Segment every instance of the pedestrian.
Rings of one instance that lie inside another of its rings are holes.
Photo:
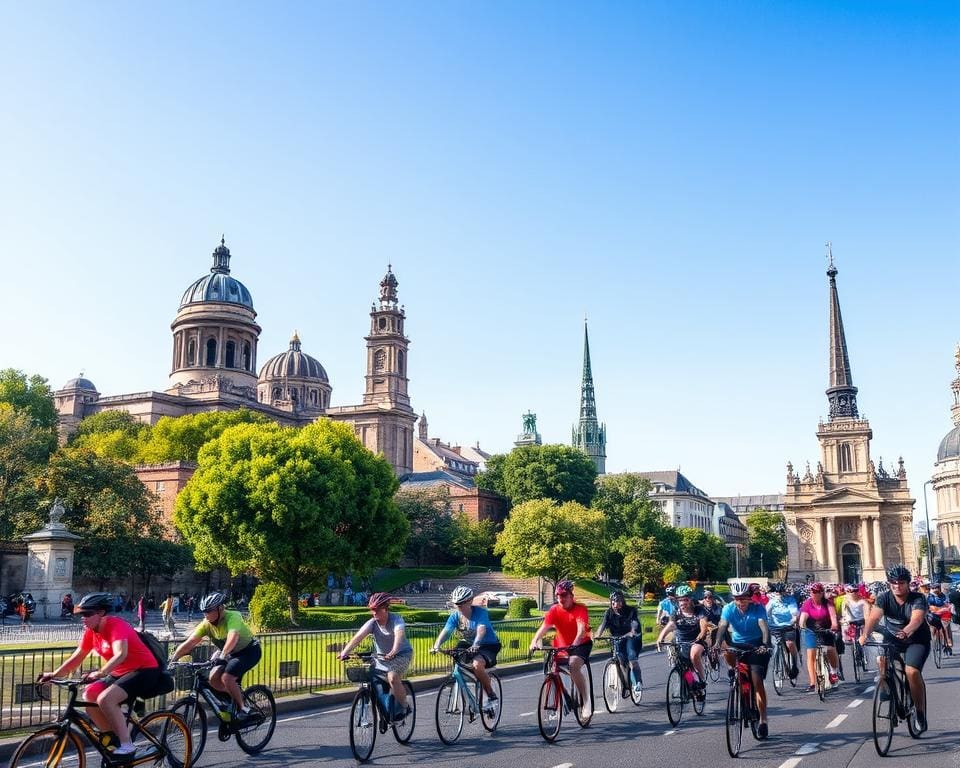
[[[137,604],[137,614],[139,625],[139,632],[145,632],[145,625],[147,610],[145,597],[142,593]]]
[[[164,626],[165,626],[172,637],[175,633],[175,627],[173,615],[174,598],[172,593],[169,593],[166,599],[161,604],[161,613]]]

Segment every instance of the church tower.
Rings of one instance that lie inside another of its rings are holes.
[[[605,474],[606,444],[606,436],[605,425],[599,423],[597,417],[589,345],[587,322],[585,317],[584,326],[584,349],[579,422],[572,429],[572,445],[590,456],[594,462],[598,475]]]
[[[833,262],[832,248],[828,242],[829,318],[829,343],[828,420],[820,423],[816,433],[820,446],[820,458],[814,475],[808,462],[803,477],[788,462],[784,510],[788,549],[787,580],[855,583],[885,579],[885,570],[894,563],[914,563],[912,514],[915,499],[911,499],[902,457],[895,470],[886,470],[881,459],[877,467],[871,458],[870,445],[873,435],[869,422],[859,414],[857,403],[858,389],[854,386],[836,283],[838,271]]]
[[[388,265],[388,270],[380,284],[380,306],[373,305],[370,312],[371,322],[370,334],[365,338],[367,345],[367,360],[366,387],[363,399],[364,405],[383,404],[393,407],[410,408],[406,367],[409,339],[404,336],[405,310],[398,306],[397,293],[398,282],[392,271],[392,265]]]

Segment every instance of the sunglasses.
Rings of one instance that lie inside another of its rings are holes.
[[[736,596],[735,595],[734,600],[749,600],[752,598],[748,595],[742,595],[740,596]]]
[[[893,585],[899,585],[901,586],[910,584],[909,583],[909,581],[905,580],[898,580],[894,581],[889,581],[888,584]]]

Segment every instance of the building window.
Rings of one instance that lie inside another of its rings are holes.
[[[235,342],[231,340],[226,343],[225,350],[225,367],[232,368],[236,367],[235,364],[235,348],[236,350]]]
[[[277,387],[276,386],[273,390],[273,398],[274,400],[278,400],[282,399],[282,392],[281,388]]]
[[[159,494],[159,493],[163,493],[165,489],[165,485],[164,481],[155,481],[155,492]]]
[[[379,318],[378,326],[380,330],[382,330],[386,329],[386,320],[383,316]]]
[[[187,360],[186,362],[187,366],[196,366],[196,343],[194,339],[190,339],[188,343],[187,350]]]
[[[839,472],[849,472],[853,470],[851,455],[851,447],[849,443],[842,443],[838,445],[838,466]]]
[[[398,351],[398,370],[401,375],[405,374],[404,368],[405,360],[405,356],[403,351]]]
[[[463,504],[461,503],[462,504],[458,504],[458,510],[459,512],[463,512],[464,510]]]
[[[217,356],[217,343],[215,339],[209,338],[206,344],[206,358],[205,365],[208,367],[212,367],[216,366]]]
[[[386,355],[384,349],[378,349],[374,355],[374,371],[378,372],[382,372],[385,367],[385,359]]]

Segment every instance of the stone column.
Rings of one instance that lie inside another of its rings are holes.
[[[827,524],[827,537],[828,555],[827,566],[835,571],[837,570],[836,557],[835,521],[833,518],[828,518],[826,522]]]
[[[60,617],[60,602],[64,595],[73,591],[72,582],[74,552],[76,543],[81,537],[69,532],[60,521],[65,511],[59,497],[50,510],[49,521],[42,529],[22,538],[27,542],[28,551],[27,570],[24,590],[33,596],[44,618]]]
[[[862,549],[863,554],[862,569],[875,568],[875,557],[871,539],[870,517],[865,516],[861,517],[862,536],[861,540],[863,544]]]
[[[882,544],[879,517],[872,517],[873,546],[875,555],[875,567],[885,570],[885,565],[883,557]]]

